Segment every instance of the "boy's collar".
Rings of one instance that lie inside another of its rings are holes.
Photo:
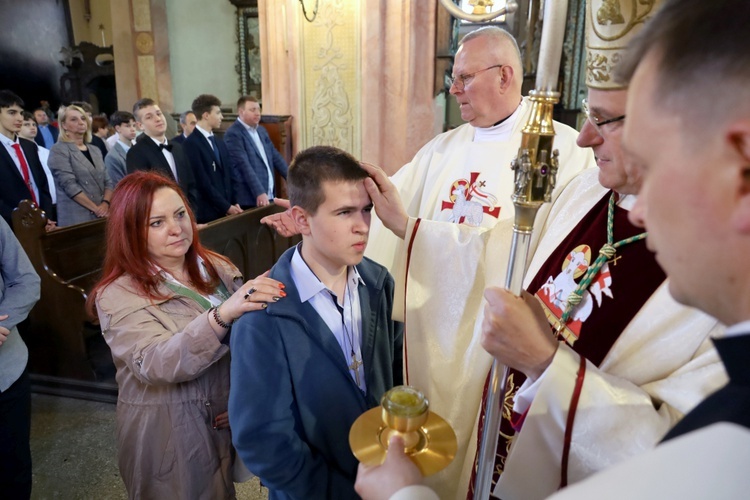
[[[326,290],[331,291],[320,279],[305,260],[301,253],[302,241],[295,248],[294,253],[291,259],[290,266],[294,273],[301,281],[297,286],[301,302],[305,302],[322,290]],[[356,266],[347,266],[347,281],[352,285],[366,285],[360,274]]]

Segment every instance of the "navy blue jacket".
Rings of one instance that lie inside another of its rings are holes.
[[[199,130],[195,130],[182,144],[183,149],[190,161],[198,192],[198,200],[196,210],[197,223],[207,223],[225,216],[231,205],[235,204],[231,173],[231,166],[228,151],[222,139],[216,138],[220,160],[217,164],[211,145],[208,140]]]
[[[750,358],[750,334],[736,336],[730,336],[718,339],[712,339],[729,377],[727,385],[715,392],[686,415],[665,437],[664,441],[718,422],[726,422],[733,423],[750,428],[750,366],[747,362]]]
[[[171,142],[180,144],[184,144],[184,142],[186,139],[185,135],[182,133],[180,133],[173,138],[172,137]]]
[[[267,193],[268,187],[268,170],[254,142],[245,128],[239,121],[235,121],[227,130],[224,137],[231,158],[237,201],[242,206],[256,206],[256,200],[258,196],[265,193],[271,199],[275,198],[275,193]],[[288,167],[283,158],[273,145],[267,132],[262,126],[258,126],[257,131],[264,147],[265,154],[272,171],[276,170],[286,179]]]
[[[247,313],[233,325],[230,342],[232,355],[229,412],[234,445],[243,462],[269,489],[269,499],[357,499],[354,484],[358,464],[349,447],[348,436],[352,424],[363,412],[377,405],[384,392],[402,382],[402,324],[391,320],[394,282],[385,268],[366,258],[356,267],[365,284],[358,287],[362,312],[362,352],[368,394],[364,394],[351,377],[344,354],[330,329],[309,303],[302,303],[290,274],[293,247],[285,252],[269,275],[285,284],[286,297],[269,305],[265,312]]]

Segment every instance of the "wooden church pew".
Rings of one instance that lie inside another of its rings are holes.
[[[106,401],[116,401],[116,385],[114,381],[114,369],[109,352],[97,325],[91,322],[83,308],[88,293],[100,276],[105,247],[105,220],[98,220],[45,232],[46,215],[30,201],[22,201],[13,214],[14,231],[41,279],[41,297],[20,329],[30,351],[29,362],[33,389],[38,392]],[[262,216],[282,210],[272,205],[213,221],[200,231],[201,242],[207,247],[230,258],[247,279],[254,277],[270,268],[285,250],[297,242],[297,238],[283,238],[259,222]]]

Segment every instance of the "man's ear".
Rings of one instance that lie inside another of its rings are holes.
[[[139,131],[143,132],[145,131],[143,125],[140,121],[135,121],[136,129]]]
[[[508,65],[504,65],[500,68],[501,72],[501,88],[503,92],[508,91],[513,80],[514,76],[514,71],[512,66]]]
[[[306,210],[299,206],[293,206],[291,210],[291,215],[301,235],[309,236],[311,234],[311,230],[309,220],[310,214]]]
[[[735,191],[738,201],[732,220],[734,227],[744,234],[750,235],[750,120],[743,120],[733,124],[729,130],[728,136],[731,152],[738,163],[739,167],[738,178],[738,184]]]

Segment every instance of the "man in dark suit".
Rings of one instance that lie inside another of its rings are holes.
[[[172,141],[174,143],[178,143],[183,144],[187,138],[194,130],[197,123],[196,114],[189,110],[184,112],[180,116],[180,125],[182,132],[173,138]]]
[[[268,205],[275,195],[274,171],[278,172],[286,179],[288,166],[280,154],[273,146],[266,130],[260,125],[261,113],[259,104],[253,96],[242,96],[238,101],[237,109],[238,115],[238,120],[228,128],[224,138],[231,157],[237,200],[242,208]]]
[[[44,109],[40,107],[34,110],[34,118],[37,124],[38,129],[36,137],[34,139],[37,144],[49,150],[57,141],[59,134],[59,130],[54,126],[49,123],[49,117]]]
[[[127,172],[131,173],[140,170],[150,170],[157,171],[176,181],[188,198],[193,209],[197,209],[199,197],[190,163],[180,144],[169,143],[166,138],[166,121],[158,105],[151,98],[142,98],[134,104],[133,112],[138,126],[146,136],[138,139],[133,147],[127,152],[126,159]]]
[[[192,104],[193,111],[198,120],[195,128],[183,143],[184,150],[191,162],[192,169],[197,183],[199,198],[196,213],[197,223],[207,223],[227,215],[242,213],[242,209],[234,202],[234,193],[232,185],[231,166],[227,149],[223,141],[215,137],[213,130],[220,128],[223,117],[220,109],[221,101],[213,95],[204,94],[197,97]]]
[[[23,199],[31,199],[43,210],[48,213],[52,213],[52,201],[45,172],[40,162],[37,150],[37,146],[34,142],[20,138],[17,134],[23,125],[23,101],[16,94],[3,89],[0,93],[0,141],[2,145],[0,149],[0,214],[12,228],[12,212]],[[48,221],[48,229],[55,225],[53,221]]]

